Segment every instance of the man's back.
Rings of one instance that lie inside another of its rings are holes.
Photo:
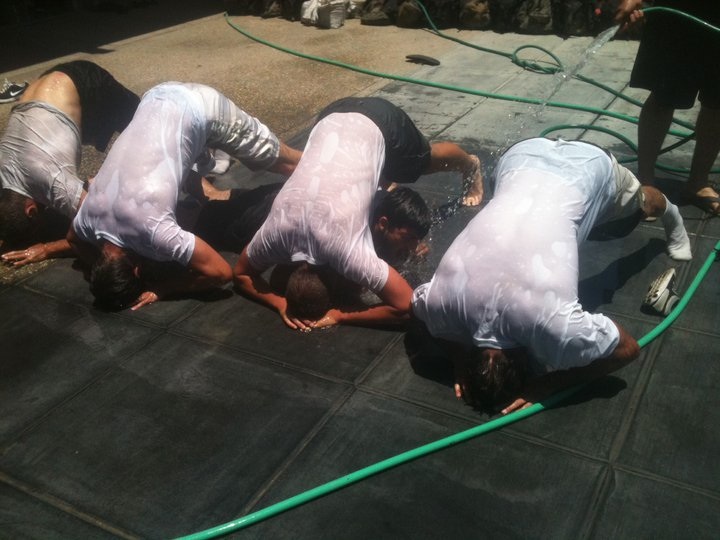
[[[480,347],[503,348],[527,347],[546,366],[558,368],[570,362],[580,366],[602,356],[614,347],[617,333],[612,322],[604,316],[585,313],[577,300],[578,270],[578,231],[591,227],[598,214],[604,213],[608,204],[605,187],[610,176],[603,180],[606,158],[608,175],[610,171],[610,159],[602,150],[542,140],[530,140],[512,147],[498,162],[495,196],[456,239],[446,253],[431,282],[417,289],[414,298],[414,312],[426,322],[433,336]]]
[[[79,129],[81,122],[82,115],[80,97],[78,92],[73,82],[69,76],[62,72],[54,71],[41,76],[41,77],[31,83],[19,101],[21,103],[35,101],[49,104],[62,112],[75,122]]]
[[[374,289],[380,289],[387,276],[387,265],[375,254],[368,224],[372,199],[378,187],[383,161],[384,145],[381,132],[368,118],[356,113],[331,114],[322,120],[313,131],[296,170],[277,195],[267,220],[248,247],[248,255],[251,263],[260,270],[275,264],[306,261],[312,264],[329,264],[343,276]]]
[[[145,257],[161,261],[174,260],[184,265],[188,263],[194,247],[194,235],[180,228],[174,215],[181,186],[195,158],[203,150],[205,141],[204,116],[189,91],[180,86],[161,85],[149,91],[144,97],[133,120],[116,141],[99,171],[77,216],[73,225],[80,239],[95,244],[107,239],[119,247],[128,248]]]

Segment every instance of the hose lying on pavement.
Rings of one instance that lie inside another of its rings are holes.
[[[499,429],[534,415],[561,403],[586,385],[578,385],[559,392],[540,402],[534,404],[529,407],[492,420],[464,431],[397,455],[364,468],[237,519],[209,529],[183,537],[179,540],[204,540],[218,537],[250,526],[334,492],[390,469],[436,452]],[[667,317],[650,332],[637,341],[640,346],[645,347],[669,328],[687,306],[715,260],[720,249],[720,240],[711,252],[681,299]]]
[[[586,385],[579,385],[564,390],[526,408],[489,421],[464,431],[402,453],[359,470],[237,519],[200,532],[181,537],[181,540],[204,540],[221,536],[243,529],[260,522],[398,466],[499,429],[539,413],[561,403]],[[720,240],[709,255],[684,294],[673,310],[650,332],[638,340],[640,347],[645,347],[668,329],[684,310],[702,282],[720,251]],[[514,96],[505,96],[473,90],[462,89],[428,81],[421,81],[393,75],[380,74],[331,60],[321,59],[321,61],[372,75],[489,97],[529,103],[542,103],[542,101]],[[228,21],[226,13],[226,19],[231,26],[251,39],[305,58],[314,59],[318,58],[292,51],[251,36]],[[546,105],[577,109],[600,114],[598,109],[576,105],[548,102]],[[695,20],[692,16],[667,8],[647,8],[646,12],[662,10],[678,13]],[[605,111],[601,114],[623,118],[636,123],[637,119]],[[698,22],[720,32],[718,28],[697,19]]]

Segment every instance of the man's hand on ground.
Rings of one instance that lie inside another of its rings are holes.
[[[468,366],[463,362],[456,362],[454,365],[454,376],[455,380],[454,389],[455,395],[457,399],[463,399],[467,405],[474,406],[475,402],[472,390],[471,378]]]
[[[159,296],[156,292],[150,291],[146,291],[142,293],[131,307],[131,310],[134,311],[144,306],[149,305],[159,300]]]
[[[415,258],[420,258],[424,257],[430,252],[430,248],[428,244],[425,242],[420,242],[417,247],[413,256]]]
[[[316,321],[310,323],[311,329],[316,329],[327,328],[339,324],[340,318],[340,311],[333,309],[329,310],[324,317]]]
[[[289,328],[303,332],[308,332],[312,330],[311,326],[307,322],[297,318],[288,315],[287,310],[287,305],[285,301],[282,305],[277,308],[277,309],[280,316],[283,321]]]
[[[28,264],[42,261],[47,259],[49,254],[46,244],[40,243],[23,250],[11,251],[2,255],[2,261],[6,264],[16,267],[20,267]]]
[[[504,415],[520,410],[525,409],[533,405],[533,402],[529,401],[522,397],[519,397],[502,410],[501,413]]]

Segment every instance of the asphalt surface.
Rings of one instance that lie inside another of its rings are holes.
[[[277,316],[230,291],[159,303],[132,313],[106,314],[93,308],[87,284],[69,259],[0,274],[0,333],[3,343],[0,367],[0,538],[164,538],[187,534],[235,519],[399,453],[493,420],[453,399],[448,366],[417,333],[344,327],[302,336],[286,329]],[[673,327],[645,348],[639,361],[588,386],[559,406],[491,433],[408,463],[234,534],[237,538],[716,538],[720,525],[720,403],[717,390],[720,379],[720,282],[715,264]],[[432,140],[454,140],[483,159],[489,178],[496,155],[513,142],[560,124],[595,124],[635,139],[635,125],[571,107],[518,102],[510,97],[600,108],[637,116],[638,108],[592,85],[533,72],[512,64],[505,56],[478,51],[419,30],[363,27],[354,19],[338,30],[321,30],[282,20],[232,16],[231,21],[256,35],[286,47],[374,70],[466,89],[459,91],[384,79],[302,59],[247,39],[229,26],[219,10],[179,22],[185,3],[160,2],[125,13],[59,17],[52,24],[60,37],[49,38],[48,22],[27,26],[22,39],[43,44],[29,62],[0,74],[12,80],[29,80],[62,59],[85,58],[97,61],[138,94],[166,79],[196,81],[217,87],[291,143],[301,145],[314,114],[334,99],[348,95],[380,95],[402,106]],[[696,257],[687,264],[674,264],[664,252],[664,234],[659,223],[643,223],[628,237],[587,242],[581,249],[580,298],[585,308],[609,315],[640,338],[662,320],[639,309],[649,283],[670,265],[678,269],[678,289],[685,291],[720,237],[720,222],[689,206],[681,206]],[[645,92],[626,87],[638,43],[614,40],[584,58],[592,39],[449,30],[452,36],[507,53],[527,43],[543,46],[571,67],[583,61],[580,73],[642,101]],[[461,183],[455,175],[445,173],[423,177],[415,186],[433,208],[451,208],[431,230],[429,258],[409,272],[416,283],[428,279],[445,249],[478,209],[452,210]],[[237,163],[216,181],[221,186],[252,186],[279,180],[274,174],[251,174]],[[601,132],[572,129],[558,133],[604,145],[622,159],[633,155],[623,143]],[[658,183],[674,201],[684,177],[659,171]],[[684,146],[662,159],[667,164],[687,167],[692,147]],[[406,63],[406,54],[425,54],[441,60],[436,68]],[[91,176],[103,157],[86,148],[82,172]],[[86,46],[71,51],[65,43],[85,34]],[[526,50],[521,57],[547,59],[540,51]],[[166,14],[174,26],[157,27]],[[1,105],[2,126],[11,106]],[[694,121],[695,109],[678,115]]]

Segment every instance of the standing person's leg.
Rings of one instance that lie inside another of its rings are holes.
[[[697,206],[708,212],[716,215],[720,214],[720,198],[717,193],[709,184],[709,175],[713,165],[720,152],[720,109],[712,108],[702,105],[697,120],[695,134],[696,140],[689,178],[686,187],[686,195]]]
[[[698,99],[701,105],[696,122],[695,131],[695,146],[688,179],[684,192],[688,201],[705,211],[715,215],[720,215],[720,198],[716,189],[711,186],[709,176],[720,150],[720,66],[717,61],[720,56],[720,39],[716,31],[704,30],[696,33],[697,45],[689,51],[688,61],[697,68]],[[720,25],[720,2],[697,2],[696,11],[688,11],[715,26]]]
[[[663,142],[670,127],[675,109],[671,106],[663,105],[652,91],[644,104],[639,117],[638,132],[638,178],[643,185],[653,185],[655,180],[655,167]]]
[[[687,109],[692,107],[698,92],[697,81],[697,70],[693,62],[690,43],[696,47],[694,36],[696,32],[692,25],[684,24],[672,15],[661,12],[648,19],[645,25],[629,82],[631,87],[651,91],[640,112],[638,128],[638,178],[643,185],[653,185],[655,180],[655,168],[662,145],[672,122],[675,109]],[[674,35],[674,40],[668,40],[667,35]],[[678,47],[676,43],[683,43],[684,47]]]

